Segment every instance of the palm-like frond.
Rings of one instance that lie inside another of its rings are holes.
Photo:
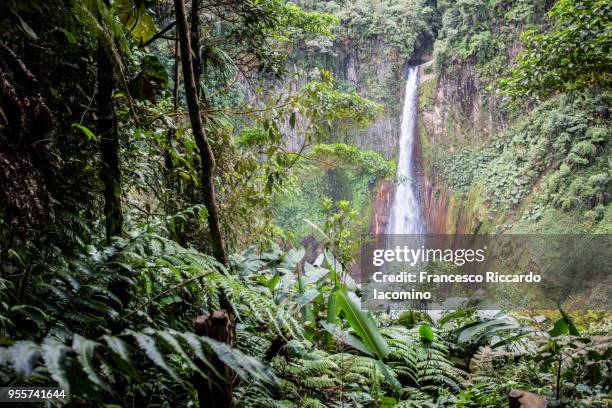
[[[458,391],[466,383],[467,373],[457,368],[450,362],[448,346],[444,341],[436,338],[432,342],[424,343],[419,337],[418,328],[408,329],[402,326],[395,326],[381,329],[382,334],[386,337],[391,351],[387,359],[387,363],[400,378],[412,385],[435,391],[436,387],[450,388]]]

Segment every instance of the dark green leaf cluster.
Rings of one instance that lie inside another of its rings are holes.
[[[75,400],[95,400],[107,402],[146,401],[160,387],[170,389],[169,393],[156,397],[160,402],[174,400],[185,401],[193,398],[193,384],[188,380],[194,372],[208,376],[203,372],[212,356],[217,356],[236,372],[244,381],[273,383],[277,380],[272,372],[258,361],[224,344],[192,333],[192,321],[202,313],[218,309],[222,294],[234,303],[239,317],[245,324],[269,326],[275,332],[298,336],[301,330],[297,322],[275,305],[272,301],[243,283],[239,277],[230,277],[222,266],[208,256],[191,249],[184,248],[149,229],[125,239],[116,239],[112,246],[98,248],[88,245],[87,252],[70,262],[58,253],[36,260],[34,269],[28,270],[25,257],[16,252],[2,264],[3,273],[11,269],[14,275],[11,279],[2,281],[3,316],[1,363],[0,376],[5,384],[37,385],[41,386],[57,384],[71,394]]]
[[[351,41],[358,47],[365,47],[372,39],[381,38],[388,45],[396,49],[401,58],[409,58],[418,51],[433,43],[434,38],[437,28],[437,15],[434,1],[422,0],[388,0],[377,2],[369,0],[345,1],[323,1],[316,5],[319,9],[336,14],[339,18],[341,23],[338,29],[338,39],[342,41]]]
[[[451,156],[440,155],[438,168],[441,174],[454,191],[467,193],[478,185],[484,186],[484,194],[492,212],[504,212],[518,208],[524,197],[534,196],[534,205],[523,214],[526,219],[539,220],[547,207],[560,208],[566,211],[579,210],[596,225],[603,215],[599,209],[609,202],[610,181],[608,157],[609,151],[610,127],[604,113],[602,117],[601,108],[609,98],[608,92],[600,94],[586,93],[579,97],[566,96],[546,102],[533,111],[528,119],[519,122],[501,135],[475,148],[466,148]],[[539,186],[534,195],[534,184]]]
[[[537,98],[549,96],[555,92],[565,92],[580,91],[595,85],[609,86],[612,79],[611,67],[612,63],[612,35],[609,30],[612,19],[612,5],[606,0],[559,0],[547,14],[552,21],[552,26],[548,32],[542,33],[532,30],[525,32],[522,37],[525,48],[517,58],[517,64],[512,70],[510,78],[500,81],[501,91],[516,97],[528,96]]]

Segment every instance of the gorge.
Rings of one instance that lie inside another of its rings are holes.
[[[501,408],[519,406],[608,407],[612,399],[612,300],[610,239],[612,232],[612,90],[612,4],[605,0],[22,0],[0,2],[0,401],[12,403],[27,390],[58,390],[32,402],[50,406],[97,407],[315,408]],[[481,311],[482,286],[469,280],[447,299],[439,297],[433,285],[459,283],[451,278],[459,266],[482,267],[498,285],[490,289],[495,301]],[[421,265],[426,292],[409,287],[395,298],[394,281],[411,280],[405,265]],[[360,282],[362,266],[373,266],[374,280],[393,275],[374,290],[377,303],[369,307],[367,270]],[[418,239],[381,250],[372,237],[415,235]],[[422,232],[451,239],[452,245],[437,247],[420,242]],[[541,259],[551,259],[551,274],[536,282]],[[501,237],[499,252],[477,241]],[[524,237],[534,237],[533,251],[525,252]],[[419,302],[389,304],[398,298],[419,298]],[[473,245],[459,245],[459,234]]]

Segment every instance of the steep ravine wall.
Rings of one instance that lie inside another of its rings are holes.
[[[414,173],[416,178],[417,192],[426,226],[427,232],[439,234],[467,234],[486,230],[488,223],[481,191],[474,189],[466,193],[455,193],[448,188],[441,179],[434,155],[441,151],[454,152],[464,144],[479,143],[490,135],[493,130],[505,126],[503,115],[496,110],[496,100],[483,95],[474,66],[466,62],[453,67],[453,72],[433,73],[432,61],[421,64],[419,73],[420,83],[417,138],[414,145]],[[375,234],[385,233],[388,223],[395,190],[394,184],[390,182],[383,182],[378,184],[372,198],[373,214],[369,229],[370,233]],[[389,142],[396,146],[398,142],[396,137]]]
[[[351,41],[335,43],[331,52],[323,55],[304,51],[296,53],[295,60],[300,63],[295,63],[289,68],[289,72],[298,72],[298,66],[306,67],[306,75],[292,81],[291,87],[296,90],[305,85],[313,70],[307,67],[323,67],[333,73],[338,82],[339,87],[354,87],[360,95],[383,104],[384,112],[364,128],[355,126],[347,129],[339,129],[333,132],[333,141],[354,145],[362,149],[371,150],[379,154],[386,159],[392,159],[397,152],[397,141],[399,134],[399,104],[401,100],[402,89],[396,85],[401,82],[403,64],[396,49],[386,44],[382,36],[374,36],[358,49]],[[299,118],[295,129],[291,129],[288,125],[282,131],[286,134],[285,143],[288,150],[298,151],[302,144],[299,130],[302,126]]]
[[[389,161],[397,156],[401,106],[404,87],[402,86],[405,63],[399,56],[397,50],[387,44],[382,36],[373,36],[365,44],[358,48],[350,41],[335,44],[333,61],[328,66],[338,80],[354,86],[361,95],[384,105],[384,112],[365,128],[354,127],[334,134],[336,141],[349,143],[363,149],[374,151]],[[392,182],[380,180],[370,187],[369,197],[371,210],[366,214],[371,217],[368,232],[380,234],[386,231],[391,206],[393,198],[394,186]],[[298,146],[297,141],[287,141],[292,145]]]
[[[372,199],[372,204],[373,210],[369,230],[370,234],[383,234],[387,232],[389,224],[396,186],[392,181],[382,181],[376,186]],[[396,83],[400,84],[397,89],[405,89],[406,76],[408,72],[408,68],[417,65],[428,65],[431,63],[423,63],[423,61],[431,60],[431,55],[424,51],[418,53],[413,59],[404,62],[402,78]],[[417,185],[420,180],[423,171],[420,161],[420,149],[417,142],[414,145],[413,157],[415,158],[414,162],[413,172],[416,176]],[[393,148],[397,150],[399,143],[399,129],[401,118],[398,113],[397,134],[396,139],[389,142],[393,144]],[[420,196],[421,188],[418,184],[416,194]],[[404,103],[403,99],[404,95],[398,101],[399,105]]]
[[[292,56],[287,69],[297,74],[300,70],[305,74],[292,76],[292,82],[283,84],[282,92],[289,87],[294,90],[298,89],[310,79],[318,79],[317,69],[325,69],[332,72],[337,81],[337,87],[341,90],[355,90],[362,96],[380,103],[385,108],[380,116],[366,127],[337,128],[322,142],[333,143],[343,143],[376,152],[386,159],[392,159],[397,155],[400,123],[400,115],[403,92],[402,79],[404,62],[394,47],[388,45],[381,36],[372,36],[367,39],[359,38],[359,48],[351,41],[336,41],[330,51],[299,49]],[[392,182],[374,180],[368,175],[353,171],[350,164],[345,167],[343,162],[336,170],[322,166],[302,174],[298,181],[301,191],[299,196],[294,196],[290,193],[276,214],[279,224],[286,228],[293,228],[297,224],[303,224],[304,218],[321,223],[325,220],[320,201],[322,197],[329,197],[335,200],[349,200],[364,222],[364,230],[380,233],[385,231],[394,186]],[[307,124],[299,117],[293,129],[287,123],[283,129],[285,147],[291,151],[299,151],[303,143],[303,129]],[[300,228],[296,234],[306,244],[316,238],[308,228]],[[367,225],[372,221],[372,229]],[[354,275],[359,275],[356,268]]]
[[[420,74],[421,80],[418,118],[419,134],[418,143],[415,143],[415,154],[419,168],[416,172],[419,195],[428,232],[440,234],[462,234],[479,232],[487,228],[488,221],[481,193],[477,188],[465,193],[455,193],[445,186],[439,175],[434,157],[440,150],[453,153],[465,145],[477,143],[490,136],[493,130],[505,126],[505,118],[496,108],[496,102],[494,98],[483,95],[474,64],[465,61],[453,67],[452,71],[433,73],[429,64],[422,65]]]
[[[463,194],[456,193],[447,188],[439,177],[435,162],[432,158],[432,146],[453,153],[464,145],[480,143],[494,131],[505,126],[505,117],[497,110],[496,101],[483,91],[484,86],[479,82],[475,64],[469,60],[455,64],[444,72],[433,72],[433,62],[421,64],[418,122],[418,139],[414,146],[416,182],[428,233],[469,233],[481,231],[488,226],[480,191],[474,190]],[[428,55],[423,54],[421,61],[402,61],[392,47],[388,47],[382,38],[375,37],[367,48],[358,50],[350,42],[335,44],[333,62],[329,67],[338,79],[354,86],[364,96],[380,102],[386,107],[384,113],[366,128],[352,128],[335,134],[337,141],[342,141],[377,152],[387,159],[395,158],[397,153],[404,74],[406,66],[432,58]],[[369,232],[377,234],[384,233],[387,228],[395,187],[392,182],[380,181],[371,188],[371,216]]]
[[[372,150],[387,159],[393,158],[397,152],[397,140],[399,136],[399,104],[401,100],[402,89],[398,89],[395,85],[401,81],[402,71],[402,64],[396,49],[387,45],[382,36],[373,36],[368,42],[367,46],[358,48],[352,42],[348,41],[336,45],[334,49],[338,63],[335,73],[336,77],[355,86],[361,95],[383,104],[385,112],[365,129],[353,128],[339,137],[363,149]]]

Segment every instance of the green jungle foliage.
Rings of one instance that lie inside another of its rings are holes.
[[[456,140],[450,137],[440,146],[426,146],[427,153],[440,179],[457,195],[478,193],[486,204],[488,216],[502,230],[515,227],[514,231],[548,232],[567,233],[578,231],[604,232],[608,229],[610,186],[609,162],[610,118],[610,97],[605,62],[588,62],[591,56],[568,43],[562,44],[558,41],[577,41],[597,53],[609,49],[608,28],[611,15],[604,3],[593,1],[580,2],[560,1],[546,14],[545,4],[537,2],[513,2],[509,5],[496,4],[489,9],[484,2],[472,1],[447,5],[443,18],[445,22],[435,45],[435,62],[441,75],[453,75],[453,69],[463,69],[460,61],[473,60],[480,83],[500,88],[498,95],[481,92],[493,115],[501,113],[501,122],[510,122],[505,129],[487,130],[467,127],[455,119],[459,129],[449,129],[449,133],[472,133],[465,146],[466,137]],[[519,43],[519,31],[512,29],[518,25],[525,29],[543,19],[551,23],[539,36],[528,30],[523,37],[526,49],[519,54],[516,65],[510,71],[507,63]],[[536,107],[515,98],[521,94],[552,98]],[[569,49],[580,62],[569,62],[570,56],[560,56],[555,53]],[[570,213],[569,222],[558,224],[552,220],[564,216],[563,212]],[[427,109],[436,101],[425,95],[422,106]],[[569,68],[566,64],[596,71],[598,75]],[[554,95],[555,91],[571,92],[566,95]],[[505,94],[511,96],[515,101],[506,100]],[[548,79],[536,75],[551,75]],[[461,109],[455,115],[462,116]]]
[[[447,156],[441,155],[439,163],[440,174],[448,185],[457,193],[466,193],[476,186],[484,186],[483,192],[492,215],[518,209],[523,211],[522,218],[526,221],[538,221],[548,208],[557,208],[563,211],[577,211],[575,218],[579,221],[586,221],[591,228],[596,228],[603,217],[610,199],[609,142],[611,138],[607,107],[610,103],[610,92],[599,94],[591,93],[579,96],[568,96],[548,101],[537,108],[526,118],[484,144],[471,148],[465,148],[455,155]],[[531,200],[526,203],[526,196]]]
[[[335,14],[339,17],[341,23],[337,30],[338,41],[351,41],[353,45],[360,48],[368,45],[369,40],[380,38],[388,45],[395,48],[401,58],[409,58],[418,50],[424,48],[433,43],[437,26],[437,12],[434,2],[427,0],[388,0],[376,2],[365,0],[353,1],[316,1],[313,5],[317,10]]]
[[[509,95],[536,94],[549,85],[559,94],[534,107],[531,100],[513,107],[522,117],[494,136],[449,153],[444,143],[426,153],[448,189],[459,196],[479,189],[498,228],[506,230],[515,219],[533,231],[610,233],[610,99],[608,72],[585,79],[609,59],[609,7],[602,1],[560,0],[553,8],[541,34],[527,34],[525,50],[511,70],[508,49],[521,46],[517,32],[541,24],[551,1],[461,0],[457,1],[399,0],[344,2],[265,0],[144,0],[4,1],[0,6],[0,224],[0,386],[61,386],[70,397],[54,405],[109,407],[232,407],[500,407],[508,405],[508,393],[515,387],[547,397],[552,407],[608,406],[612,400],[612,324],[609,313],[552,311],[514,312],[473,310],[467,305],[454,311],[373,313],[361,310],[361,287],[352,277],[372,218],[372,199],[382,181],[394,181],[397,166],[377,153],[357,147],[367,125],[400,110],[395,98],[403,91],[401,72],[405,62],[424,59],[433,49],[438,80],[464,63],[475,67],[482,84],[493,85],[501,74],[512,76],[505,84],[518,84]],[[584,71],[571,69],[575,62],[556,45],[577,43],[584,34],[589,58]],[[341,73],[348,48],[363,54],[357,60],[364,68],[354,84]],[[585,23],[586,9],[598,17]],[[539,46],[546,56],[532,55]]]
[[[525,47],[517,59],[517,66],[512,72],[512,78],[501,82],[501,87],[505,92],[520,96],[531,96],[539,94],[546,96],[556,91],[566,92],[579,91],[601,83],[610,85],[612,60],[610,49],[612,45],[612,36],[609,25],[612,17],[612,7],[608,1],[568,1],[557,2],[547,15],[554,21],[552,29],[543,34],[531,30],[524,33],[522,37]]]
[[[453,70],[456,64],[462,61],[469,61],[474,64],[481,80],[489,81],[507,70],[512,58],[508,53],[509,49],[519,46],[519,36],[524,29],[538,24],[546,10],[548,2],[519,0],[508,1],[494,0],[460,0],[456,1],[438,1],[439,10],[442,14],[442,27],[437,37],[434,49],[434,56],[435,66],[438,71]]]

